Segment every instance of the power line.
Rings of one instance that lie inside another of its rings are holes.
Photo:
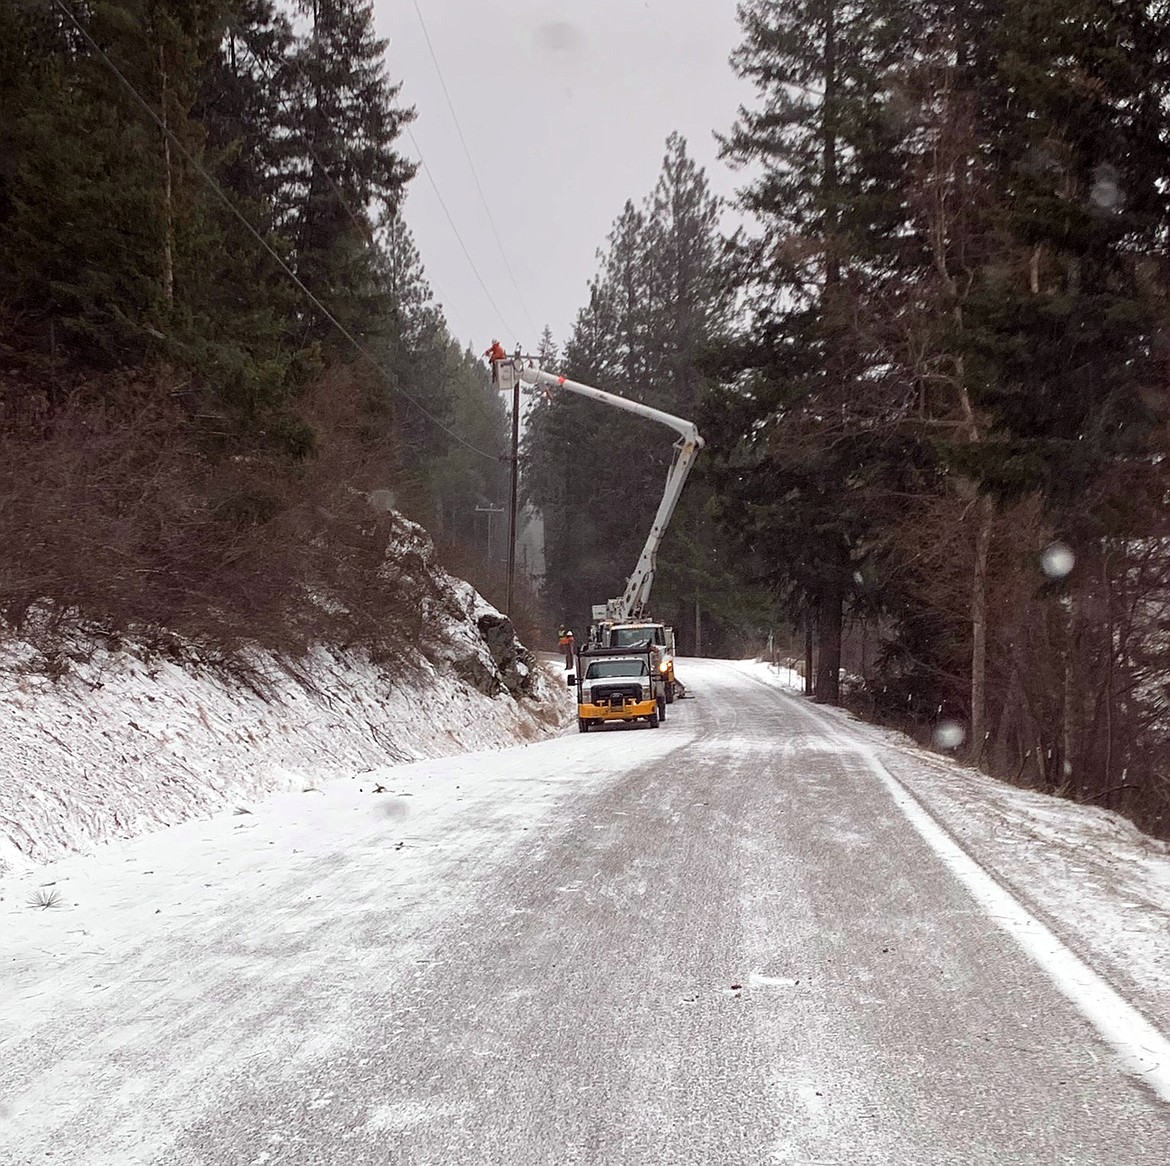
[[[311,156],[317,164],[320,173],[324,176],[341,206],[370,249],[375,247],[375,239],[373,228],[367,216],[360,216],[354,211],[345,194],[318,153],[314,141],[306,139],[306,145]],[[278,64],[258,52],[242,33],[241,40],[248,54],[270,86],[274,84],[274,74],[269,73],[265,67],[270,66],[275,70]],[[451,303],[428,274],[425,280],[433,292],[437,293],[441,302]],[[275,92],[276,99],[282,110],[291,117],[292,111],[280,93]]]
[[[520,304],[534,335],[538,330],[529,311],[509,261],[488,202],[441,69],[428,29],[417,0],[413,0],[413,5],[453,121],[476,186],[480,201],[487,216],[498,249]]]
[[[419,158],[420,167],[424,170],[448,221],[462,249],[464,254],[489,302],[507,331],[512,333],[514,337],[517,335],[505,319],[501,310],[489,291],[487,286],[473,260],[468,249],[440,192],[432,172],[427,165],[412,131],[407,125],[407,132]],[[313,143],[309,141],[308,146],[311,154],[334,191],[339,201],[351,219],[366,237],[368,242],[373,243],[368,222],[360,221],[346,200],[345,196],[316,151]],[[242,38],[251,56],[259,64],[262,59],[255,51],[246,38]],[[278,94],[277,99],[286,113],[290,111]],[[264,77],[271,83],[272,79],[266,72]],[[528,315],[526,307],[524,314]],[[266,62],[274,65],[274,62]],[[478,177],[476,179],[478,185]]]
[[[408,126],[407,133],[419,158],[420,166],[426,175],[431,185],[450,226],[483,292],[507,331],[514,337],[519,335],[512,329],[488,288],[473,259],[458,229],[434,178],[431,168],[427,164],[413,133]]]
[[[208,172],[189,152],[181,141],[77,19],[64,0],[53,0],[56,5],[98,56],[117,78],[184,159],[202,179],[229,211],[244,227],[327,320],[384,376],[389,387],[418,409],[420,413],[464,448],[490,460],[509,461],[509,455],[488,453],[469,442],[432,414],[412,396],[394,384],[391,376],[369,349],[350,332],[303,282],[278,253],[247,219]]]

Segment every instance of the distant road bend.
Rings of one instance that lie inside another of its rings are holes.
[[[674,704],[662,729],[615,727],[461,761],[439,778],[420,765],[385,773],[386,795],[340,787],[303,800],[305,820],[289,827],[260,806],[253,822],[213,824],[225,846],[251,847],[230,879],[231,853],[175,847],[151,872],[176,900],[142,906],[142,930],[63,939],[56,971],[33,975],[34,954],[0,962],[0,1163],[66,1166],[366,1166],[535,1166],[539,1164],[976,1166],[1165,1166],[1170,1160],[1170,1068],[1152,1031],[989,879],[900,788],[896,750],[727,664],[688,660],[683,675],[696,698]],[[107,885],[96,874],[88,896],[124,894],[125,880]]]

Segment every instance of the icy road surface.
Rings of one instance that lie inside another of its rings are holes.
[[[614,728],[496,753],[398,767],[270,800],[247,813],[194,823],[58,864],[39,879],[60,905],[38,911],[10,895],[0,905],[0,1164],[274,1164],[455,1166],[622,1163],[630,1166],[796,1164],[1165,1166],[1170,1154],[1165,988],[1154,956],[1129,980],[1107,938],[1097,947],[1061,925],[1077,908],[1053,899],[1046,923],[982,871],[997,839],[962,836],[953,789],[922,758],[729,665],[690,661],[684,676],[696,698],[674,705],[663,728]]]

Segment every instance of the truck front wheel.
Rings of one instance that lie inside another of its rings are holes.
[[[665,700],[667,704],[673,703],[675,699],[675,686],[673,681],[668,681],[665,686]]]
[[[655,729],[659,727],[660,721],[657,704],[655,710],[648,718],[650,727]]]
[[[589,721],[583,718],[578,718],[578,724],[579,732],[584,733],[588,731],[591,726]]]

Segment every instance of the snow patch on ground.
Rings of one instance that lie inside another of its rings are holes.
[[[376,665],[363,655],[319,648],[294,663],[257,653],[254,683],[233,682],[216,672],[155,657],[90,647],[62,678],[36,670],[36,654],[21,642],[0,646],[0,697],[6,714],[0,720],[0,876],[114,839],[129,837],[247,803],[274,791],[306,789],[327,780],[400,763],[509,746],[558,734],[569,722],[573,707],[550,670],[519,653],[502,667],[498,659],[501,622],[510,641],[510,625],[466,584],[455,583],[438,623],[439,633],[430,658],[420,657],[415,671]],[[523,682],[532,695],[513,696],[504,681]]]

